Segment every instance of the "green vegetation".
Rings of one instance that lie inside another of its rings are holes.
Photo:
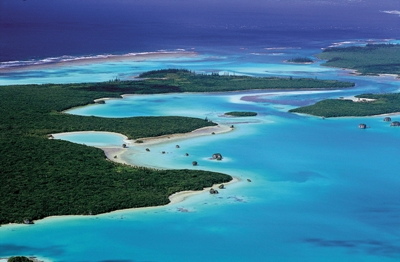
[[[329,60],[322,65],[326,66],[351,69],[357,70],[358,73],[365,75],[390,74],[395,74],[400,75],[400,45],[388,44],[369,44],[362,47],[359,46],[327,48],[321,53],[317,55],[319,59]]]
[[[311,59],[307,57],[298,57],[291,59],[286,62],[295,63],[311,63],[315,62]]]
[[[357,116],[368,116],[384,114],[398,112],[400,112],[400,93],[394,94],[364,94],[356,96],[356,97],[360,98],[360,102],[353,102],[352,100],[336,99],[330,99],[321,101],[313,105],[298,108],[289,110],[289,112],[309,114],[311,115],[327,117],[334,117]],[[375,99],[374,101],[362,102],[362,98]]]
[[[48,85],[6,86],[0,87],[0,93],[3,98],[0,104],[0,152],[2,159],[0,166],[1,173],[0,194],[0,224],[12,222],[22,223],[24,219],[34,220],[53,215],[88,214],[97,214],[119,209],[159,205],[169,203],[168,196],[174,192],[186,190],[198,190],[216,183],[229,181],[231,176],[212,172],[193,170],[170,170],[166,171],[132,167],[114,163],[106,160],[103,151],[99,149],[58,140],[47,139],[47,135],[51,133],[92,130],[118,132],[133,138],[156,136],[175,133],[188,132],[201,127],[214,125],[216,124],[202,119],[179,117],[142,117],[113,119],[96,117],[85,117],[65,114],[60,112],[71,107],[91,103],[95,98],[115,96],[121,94],[98,91],[88,91],[89,84],[81,85]]]
[[[233,111],[231,112],[226,112],[225,115],[237,117],[248,117],[257,116],[257,113],[256,112],[240,111]]]
[[[289,89],[330,88],[336,88],[353,87],[354,83],[331,80],[321,80],[309,78],[290,78],[268,77],[257,77],[226,75],[219,75],[217,72],[210,75],[193,73],[187,70],[177,69],[168,69],[166,70],[160,70],[150,71],[142,74],[138,77],[146,79],[150,83],[156,84],[160,86],[173,86],[181,92],[216,92],[235,91],[255,89]]]
[[[0,87],[1,100],[0,105],[0,152],[2,159],[0,166],[0,224],[12,222],[21,223],[26,219],[31,221],[54,215],[83,215],[97,214],[119,209],[160,205],[168,203],[168,196],[177,191],[190,190],[198,190],[216,183],[230,182],[231,176],[213,172],[194,170],[157,170],[142,168],[136,168],[107,161],[103,152],[99,149],[58,140],[50,140],[47,136],[53,133],[77,131],[110,131],[124,134],[132,139],[178,133],[185,133],[202,127],[216,125],[212,122],[194,118],[180,117],[157,117],[107,118],[70,115],[62,112],[67,109],[92,103],[96,99],[106,97],[118,97],[122,94],[146,94],[176,92],[187,92],[228,91],[258,88],[330,88],[351,86],[354,84],[346,82],[303,79],[255,78],[240,76],[197,75],[186,70],[171,70],[151,71],[140,76],[145,80],[137,81],[124,81],[116,80],[100,83],[28,85]]]

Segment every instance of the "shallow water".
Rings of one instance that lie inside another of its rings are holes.
[[[166,168],[199,168],[227,173],[239,178],[240,182],[230,185],[218,195],[200,194],[175,204],[147,209],[120,211],[97,216],[50,218],[39,221],[33,226],[21,225],[8,225],[0,228],[0,256],[23,255],[34,255],[54,261],[307,261],[398,261],[400,257],[400,208],[398,204],[400,180],[399,176],[400,130],[389,126],[381,117],[326,119],[288,113],[287,109],[313,103],[325,98],[335,98],[369,92],[393,92],[399,90],[400,82],[390,77],[362,77],[351,75],[345,71],[322,67],[318,64],[306,65],[287,64],[281,61],[291,57],[293,53],[280,50],[281,57],[248,55],[199,60],[150,61],[140,67],[139,71],[172,65],[198,71],[215,68],[224,72],[258,75],[306,76],[354,81],[357,87],[343,90],[315,91],[255,91],[208,94],[175,94],[128,96],[101,104],[68,110],[72,114],[120,117],[147,115],[182,115],[209,119],[219,123],[236,126],[232,132],[151,146],[151,152],[140,154],[127,153],[125,160],[138,161],[150,166]],[[64,139],[95,146],[120,145],[123,138],[113,134],[89,136],[75,134]],[[255,111],[259,116],[248,118],[227,118],[222,115],[228,111]],[[43,82],[55,80],[46,70],[40,78],[24,78],[24,81]],[[109,65],[86,66],[96,75]],[[216,152],[223,154],[223,161],[213,161],[209,159]],[[372,127],[365,130],[358,129],[359,122]],[[119,70],[131,70],[132,65],[120,65]],[[58,68],[68,76],[73,68]],[[198,167],[191,167],[192,160],[200,162]],[[80,82],[92,76],[83,74]],[[10,81],[20,81],[11,74]],[[400,116],[394,116],[392,120],[400,120]],[[2,78],[2,84],[10,83]],[[83,68],[74,68],[80,73]],[[57,78],[61,82],[68,78]]]

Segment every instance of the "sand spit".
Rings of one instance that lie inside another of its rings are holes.
[[[191,138],[205,135],[209,135],[225,133],[231,131],[232,129],[231,127],[224,125],[218,125],[216,126],[204,127],[193,131],[188,133],[182,133],[169,135],[165,135],[157,137],[144,138],[140,138],[133,141],[132,142],[136,144],[138,144],[134,142],[140,141],[142,142],[138,145],[151,145],[163,143],[178,140]]]

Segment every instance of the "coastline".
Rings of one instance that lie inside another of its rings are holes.
[[[142,152],[147,145],[156,145],[169,142],[192,138],[200,136],[216,134],[222,134],[233,130],[230,126],[222,125],[218,124],[217,126],[212,126],[200,128],[192,131],[188,133],[181,133],[161,136],[157,137],[153,137],[141,138],[134,140],[128,140],[128,146],[134,149],[128,152],[135,154]],[[147,166],[146,164],[139,162],[128,162],[123,159],[123,155],[129,150],[128,149],[112,147],[97,147],[103,150],[107,158],[112,161],[123,164],[134,166]],[[203,190],[195,191],[183,191],[177,192],[173,194],[168,197],[170,201],[166,206],[182,202],[183,201],[192,196],[204,193],[213,188],[217,188],[222,184],[220,183],[218,184],[214,184],[213,186],[204,188]],[[238,177],[231,176],[232,180],[227,183],[222,183],[226,185],[232,184],[240,181]],[[134,143],[138,140],[144,141],[142,143]],[[143,207],[143,209],[154,208],[156,207]],[[111,211],[114,212],[123,211],[121,210]],[[135,149],[142,149],[137,151]]]
[[[221,125],[216,126],[213,126],[201,128],[188,133],[184,133],[168,135],[157,137],[141,138],[147,142],[145,143],[134,143],[134,140],[127,140],[128,147],[142,149],[147,145],[152,145],[191,138],[206,135],[211,135],[211,133],[220,134],[228,132],[232,130],[229,126]],[[144,207],[115,210],[110,212],[93,215],[98,216],[114,213],[137,210],[145,210],[163,207],[179,203],[189,198],[189,197],[205,193],[212,188],[218,188],[220,184],[230,185],[241,181],[238,177],[231,176],[232,180],[226,183],[221,183],[215,184],[210,187],[206,187],[202,190],[194,191],[183,191],[177,192],[169,196],[168,198],[170,202],[165,205]],[[143,166],[142,163],[130,163],[124,160],[123,157],[124,153],[128,152],[128,148],[117,147],[113,146],[94,146],[103,150],[108,160],[123,164],[134,166]],[[57,215],[45,217],[39,220],[34,220],[35,224],[38,222],[45,221],[49,219],[56,219],[80,217],[93,217],[93,216],[83,215]],[[50,138],[55,140],[57,136],[75,133],[88,133],[99,132],[97,131],[79,131],[77,132],[70,132],[51,134],[54,138]],[[24,226],[24,224],[10,223],[8,224],[4,224],[1,226]],[[98,131],[104,133],[108,133],[121,136],[127,139],[127,137],[118,133]]]

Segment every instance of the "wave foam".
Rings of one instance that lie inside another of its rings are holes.
[[[161,55],[188,54],[193,54],[193,52],[186,51],[185,49],[178,49],[175,51],[171,51],[161,50],[154,52],[149,52],[129,53],[120,55],[110,54],[93,55],[81,56],[73,56],[65,55],[58,57],[51,57],[37,60],[13,61],[0,62],[0,69],[9,69],[23,67],[33,66],[54,64],[61,63],[78,62],[82,61],[89,62],[93,62],[108,59],[121,59],[137,58],[149,56],[154,55],[154,56]]]
[[[388,14],[397,15],[399,15],[400,17],[400,11],[396,10],[391,10],[389,11],[380,11],[380,12]]]
[[[266,50],[281,50],[296,49],[301,49],[301,47],[269,47],[267,48],[263,48]]]

